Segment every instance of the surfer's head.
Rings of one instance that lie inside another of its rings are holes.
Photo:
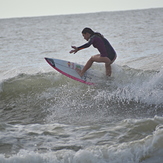
[[[82,34],[85,40],[86,38],[87,42],[91,36],[96,35],[100,37],[105,37],[103,35],[98,32],[95,32],[90,28],[87,27],[83,29]]]
[[[95,32],[90,28],[87,27],[83,29],[82,34],[84,34],[89,33],[91,36],[95,34]]]
[[[82,34],[85,40],[86,38],[87,42],[91,36],[95,34],[95,32],[91,29],[86,27],[86,29],[85,27],[82,31]]]

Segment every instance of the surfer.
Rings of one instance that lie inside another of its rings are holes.
[[[97,48],[100,53],[100,54],[95,55],[90,58],[87,62],[83,69],[81,70],[77,68],[76,70],[81,77],[82,77],[87,70],[92,66],[93,62],[101,62],[105,63],[106,73],[107,76],[111,76],[111,64],[115,61],[116,57],[116,53],[112,46],[111,46],[109,42],[104,36],[99,33],[93,31],[92,29],[88,28],[84,28],[82,32],[83,38],[89,42],[83,45],[78,47],[74,46],[71,47],[74,49],[69,52],[74,54],[80,50],[87,48],[92,45],[96,48]]]

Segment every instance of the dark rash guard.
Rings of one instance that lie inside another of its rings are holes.
[[[114,60],[114,59],[116,55],[116,53],[112,46],[110,44],[108,40],[103,37],[101,37],[97,35],[92,35],[94,36],[91,36],[88,42],[88,43],[85,44],[79,47],[78,46],[78,50],[80,50],[86,48],[87,48],[92,45],[96,48],[97,48],[100,53],[101,57],[108,57],[111,61]]]

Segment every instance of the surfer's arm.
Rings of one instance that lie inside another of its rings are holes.
[[[91,47],[92,41],[91,39],[89,42],[79,47],[77,47],[78,51],[89,47],[90,45]]]
[[[78,49],[76,46],[72,46],[73,50],[70,51],[70,53],[75,53],[79,50]]]
[[[80,50],[87,48],[92,44],[88,42],[88,43],[85,44],[79,47],[73,46],[71,47],[74,49],[69,52],[71,53],[75,53]]]
[[[73,50],[70,51],[70,53],[75,53],[80,50],[87,48],[93,43],[93,39],[91,38],[88,43],[85,44],[81,46],[77,47],[76,46],[72,46]]]

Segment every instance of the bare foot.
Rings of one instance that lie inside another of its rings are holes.
[[[111,76],[111,71],[110,70],[106,70],[106,76]]]
[[[79,75],[81,78],[83,76],[81,72],[81,69],[77,68],[75,69],[76,71]]]

